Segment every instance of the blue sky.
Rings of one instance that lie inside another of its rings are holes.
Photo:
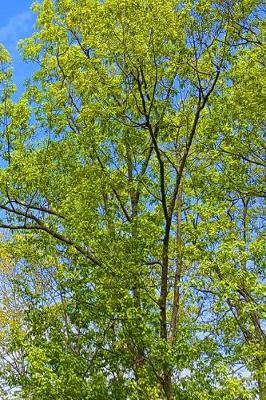
[[[33,70],[33,66],[26,63],[22,62],[19,52],[17,49],[17,42],[21,39],[30,36],[33,31],[35,15],[31,12],[30,8],[33,0],[0,0],[1,8],[0,31],[0,41],[7,49],[11,55],[13,60],[14,76],[14,80],[20,92],[23,86],[23,82],[27,76],[28,78]]]

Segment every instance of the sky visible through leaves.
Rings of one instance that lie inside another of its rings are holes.
[[[15,0],[3,1],[0,2],[1,6],[0,40],[0,41],[8,50],[13,60],[14,76],[14,80],[19,90],[19,94],[23,88],[23,83],[26,78],[29,77],[33,69],[33,66],[23,61],[17,46],[18,41],[28,36],[30,36],[33,30],[34,22],[34,13],[30,9],[32,2],[31,0]]]

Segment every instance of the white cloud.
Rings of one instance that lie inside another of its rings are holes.
[[[5,26],[0,27],[0,40],[4,45],[16,42],[20,39],[26,36],[29,34],[33,24],[33,15],[30,11],[26,11],[16,15],[10,18],[8,22]]]

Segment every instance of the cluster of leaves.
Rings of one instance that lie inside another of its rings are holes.
[[[265,196],[265,112],[265,45],[264,2],[252,0],[192,0],[184,2],[171,0],[44,0],[32,6],[37,15],[35,33],[20,44],[25,59],[37,63],[38,69],[27,83],[25,92],[17,103],[12,100],[14,89],[9,57],[4,48],[0,48],[0,75],[1,93],[0,116],[1,144],[0,193],[0,226],[4,232],[0,245],[1,274],[0,341],[1,361],[0,365],[2,396],[27,399],[134,400],[157,399],[266,400],[265,275],[262,207]]]

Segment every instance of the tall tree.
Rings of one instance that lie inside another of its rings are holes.
[[[263,41],[264,3],[259,1],[222,1],[122,0],[45,0],[32,6],[37,15],[36,32],[21,44],[25,59],[38,63],[37,71],[27,83],[26,91],[18,102],[12,102],[13,88],[8,54],[1,48],[2,73],[0,77],[2,88],[1,124],[2,132],[0,195],[1,227],[7,232],[1,243],[2,253],[9,256],[13,272],[5,275],[9,283],[2,300],[4,361],[1,368],[5,386],[17,388],[24,399],[187,399],[232,400],[266,398],[265,375],[265,347],[263,237],[262,203],[264,195],[265,147],[263,139],[264,119],[265,45]]]

